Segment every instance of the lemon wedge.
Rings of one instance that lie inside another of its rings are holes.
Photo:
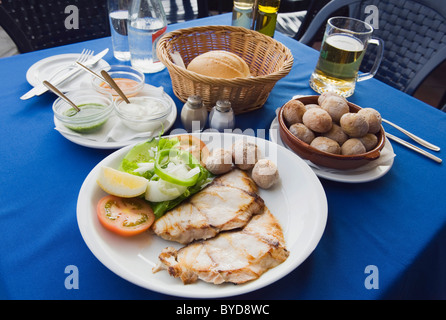
[[[146,192],[148,184],[148,180],[142,177],[138,176],[128,173],[117,170],[113,168],[104,166],[105,167],[101,167],[97,181],[98,185],[107,193],[115,196],[129,198],[138,196]]]

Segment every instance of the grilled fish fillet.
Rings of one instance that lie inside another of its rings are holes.
[[[159,256],[159,264],[154,268],[153,272],[166,269],[171,276],[178,277],[186,284],[192,283],[200,279],[210,283],[219,284],[226,282],[241,284],[259,278],[263,273],[285,261],[290,253],[286,248],[282,230],[278,222],[265,206],[264,212],[253,217],[247,225],[241,230],[224,232],[211,239],[194,242],[178,250],[171,247],[165,248]]]
[[[257,186],[245,172],[238,169],[235,169],[230,172],[215,179],[211,184],[188,200],[166,213],[152,225],[152,230],[161,237],[167,240],[178,242],[182,244],[186,244],[198,239],[207,239],[216,236],[219,232],[244,227],[253,215],[263,212],[264,202],[257,194]]]

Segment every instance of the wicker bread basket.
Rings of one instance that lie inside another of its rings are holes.
[[[200,95],[209,111],[219,99],[229,99],[236,114],[248,112],[262,107],[277,81],[284,77],[290,72],[293,62],[293,57],[289,49],[282,44],[272,38],[255,31],[240,27],[220,26],[204,26],[177,30],[166,34],[160,40],[157,47],[157,54],[162,63],[166,65],[171,78],[174,94],[184,103],[190,95]],[[204,76],[188,70],[174,64],[170,56],[171,52],[179,52],[186,66],[197,56],[212,50],[223,50],[232,52],[243,58],[250,68],[251,77],[227,79]]]

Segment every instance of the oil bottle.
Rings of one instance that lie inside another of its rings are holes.
[[[255,25],[254,29],[259,32],[269,36],[273,37],[275,32],[278,11],[280,6],[280,0],[258,0],[257,3],[258,3],[256,16],[254,25]]]

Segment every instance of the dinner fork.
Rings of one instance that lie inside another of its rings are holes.
[[[77,62],[83,63],[87,61],[88,61],[89,58],[93,56],[94,52],[93,50],[83,49],[81,53],[77,59],[70,64],[66,66],[62,66],[52,73],[51,77],[46,81],[52,81],[59,74],[63,71],[68,71],[73,69],[74,68],[78,68]]]

